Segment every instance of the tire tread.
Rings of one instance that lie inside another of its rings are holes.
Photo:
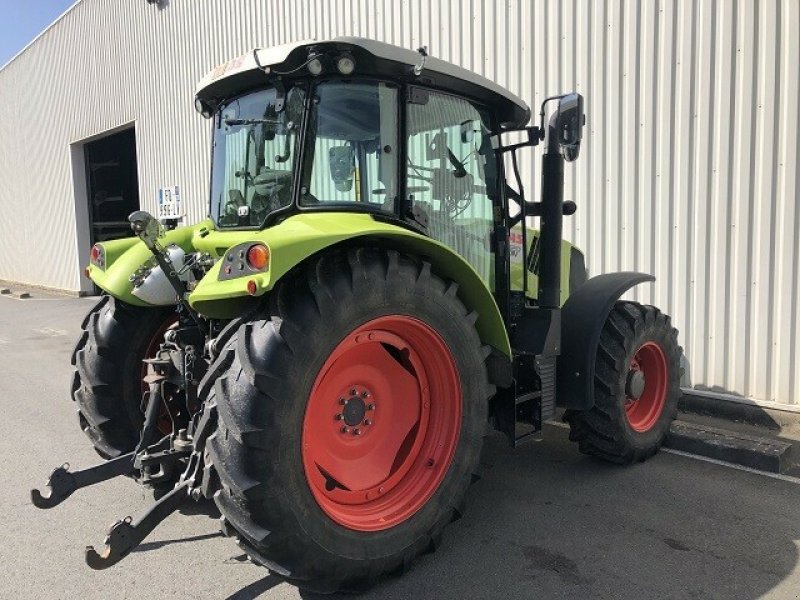
[[[596,357],[594,387],[594,404],[591,409],[582,411],[571,409],[565,412],[564,419],[570,426],[570,440],[578,443],[580,452],[614,463],[621,464],[643,461],[657,453],[669,431],[669,425],[676,416],[678,398],[680,394],[680,357],[682,350],[678,344],[677,330],[672,327],[670,319],[655,307],[628,301],[618,301],[612,310],[602,330]],[[670,376],[668,396],[662,417],[646,440],[628,427],[624,406],[624,375],[627,371],[627,361],[641,339],[655,338],[665,352]]]

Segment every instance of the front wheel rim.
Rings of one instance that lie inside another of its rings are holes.
[[[312,388],[304,417],[302,435],[302,457],[306,479],[317,504],[335,522],[355,531],[375,531],[388,529],[410,518],[424,506],[442,482],[453,459],[458,442],[462,413],[462,390],[455,361],[448,347],[436,331],[421,320],[401,315],[390,315],[369,321],[349,334],[335,348],[321,369]]]
[[[645,343],[638,348],[631,359],[629,366],[628,378],[638,373],[644,376],[644,389],[638,397],[633,397],[626,389],[625,406],[626,417],[631,428],[635,431],[641,433],[649,431],[658,423],[665,407],[668,389],[668,368],[666,355],[660,345],[651,341]]]

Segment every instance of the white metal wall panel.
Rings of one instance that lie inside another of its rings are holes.
[[[141,0],[83,0],[0,72],[0,277],[70,289],[79,289],[79,269],[87,249],[77,247],[70,144],[130,122],[136,125],[142,205],[151,209],[156,188],[174,183],[183,186],[191,222],[205,215],[208,186],[209,126],[191,109],[194,83],[211,67],[252,48],[313,37],[361,35],[413,48],[427,44],[430,53],[490,77],[528,100],[536,111],[545,95],[576,89],[586,96],[589,119],[582,157],[568,169],[566,195],[579,203],[579,214],[566,220],[566,235],[586,251],[591,273],[631,268],[655,273],[659,281],[634,292],[631,297],[658,305],[674,316],[686,352],[688,377],[696,387],[767,405],[800,410],[800,219],[799,194],[800,120],[800,4],[794,0],[508,0],[502,3],[489,0],[171,0],[163,11]],[[528,191],[537,191],[536,164],[532,155],[522,163]]]

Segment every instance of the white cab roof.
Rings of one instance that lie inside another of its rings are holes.
[[[280,70],[280,66],[294,50],[306,46],[330,44],[345,44],[360,48],[377,58],[407,65],[410,69],[422,63],[423,56],[416,51],[369,39],[356,37],[337,37],[330,40],[319,41],[311,39],[262,49],[255,49],[214,68],[199,83],[195,92],[200,95],[210,87],[216,87],[225,80],[261,68],[268,72],[272,69],[275,73]],[[431,72],[463,80],[499,96],[508,103],[515,105],[517,111],[523,111],[529,115],[530,109],[526,102],[496,83],[464,68],[431,56],[426,56],[422,76]]]

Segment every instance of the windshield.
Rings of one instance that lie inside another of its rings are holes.
[[[397,179],[397,88],[387,83],[375,82],[333,81],[319,84],[315,87],[308,130],[307,159],[300,199],[300,205],[307,207],[342,204],[363,208],[394,211],[398,190]]]
[[[217,114],[213,143],[211,217],[219,227],[259,227],[268,214],[291,203],[298,138],[305,91],[295,86],[286,92],[284,110],[276,112],[276,89],[265,89],[236,98],[224,105]]]

